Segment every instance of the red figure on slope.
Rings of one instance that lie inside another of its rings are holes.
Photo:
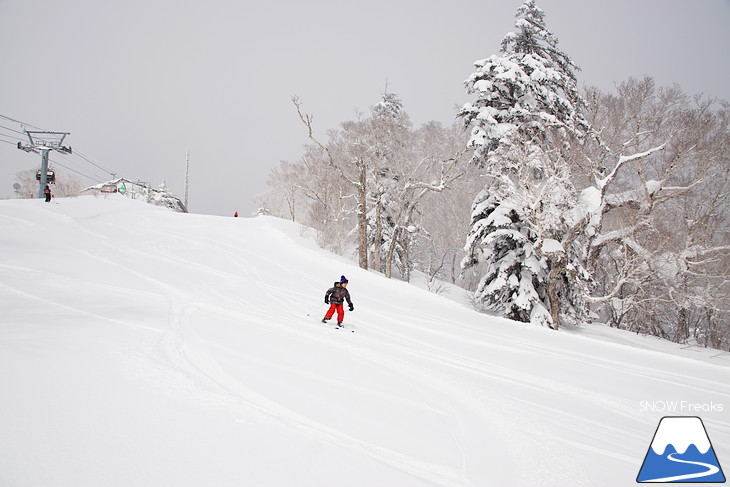
[[[328,290],[325,295],[324,300],[326,304],[330,304],[330,307],[322,320],[325,324],[337,311],[337,325],[341,327],[345,315],[343,304],[346,299],[349,306],[349,311],[354,311],[354,306],[350,297],[349,291],[346,289],[348,281],[343,274],[339,282],[335,282],[333,287]]]

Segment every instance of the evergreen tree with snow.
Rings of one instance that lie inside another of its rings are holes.
[[[588,276],[582,263],[583,256],[575,236],[570,231],[574,222],[570,221],[571,210],[576,201],[576,192],[572,185],[566,155],[571,142],[580,141],[591,128],[580,112],[585,103],[578,93],[575,71],[579,68],[557,47],[557,39],[545,26],[543,11],[536,6],[534,0],[526,0],[516,13],[516,32],[508,33],[502,41],[500,56],[493,56],[475,63],[476,70],[465,82],[468,94],[476,94],[476,102],[465,104],[459,113],[467,127],[472,128],[469,146],[475,148],[471,162],[487,169],[487,185],[474,201],[470,231],[465,248],[467,255],[462,263],[464,270],[483,262],[486,270],[476,291],[476,298],[510,318],[557,327],[559,322],[578,322],[586,315],[579,287]]]
[[[578,91],[575,72],[580,68],[557,47],[558,40],[545,26],[543,10],[537,7],[534,0],[526,0],[517,12],[516,31],[506,34],[501,45],[501,56],[494,55],[475,62],[476,71],[465,81],[468,94],[476,94],[476,102],[465,104],[459,112],[466,126],[472,129],[469,145],[475,148],[473,162],[484,165],[489,152],[497,148],[501,139],[517,135],[526,142],[546,143],[548,128],[559,128],[572,135],[582,137],[590,128],[580,112],[585,103]]]
[[[481,202],[474,207],[472,218],[478,221],[479,230],[470,233],[467,244],[467,256],[462,263],[462,267],[470,267],[485,262],[484,275],[480,281],[476,293],[478,299],[492,309],[500,310],[506,318],[524,322],[539,321],[545,322],[550,314],[542,303],[546,295],[544,287],[540,284],[545,281],[548,271],[545,260],[538,257],[535,253],[532,242],[537,238],[527,222],[529,210],[518,199],[503,198],[496,193],[485,190],[476,198]]]

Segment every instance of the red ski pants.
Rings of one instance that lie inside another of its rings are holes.
[[[329,308],[325,316],[325,319],[331,319],[336,310],[337,313],[337,321],[342,322],[344,318],[344,308],[342,304],[331,303]]]

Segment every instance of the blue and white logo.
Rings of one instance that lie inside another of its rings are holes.
[[[689,483],[724,483],[726,480],[702,421],[699,417],[691,417],[687,416],[673,417],[668,416],[661,419],[645,458],[637,478],[638,483],[661,483],[666,482]]]

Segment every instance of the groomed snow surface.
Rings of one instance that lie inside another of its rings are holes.
[[[473,312],[460,289],[439,295],[359,268],[351,261],[316,248],[312,233],[296,224],[268,217],[249,219],[180,214],[114,195],[68,199],[0,201],[0,483],[3,487],[198,486],[602,486],[633,485],[660,418],[665,415],[701,415],[721,464],[730,464],[730,359],[719,351],[688,348],[595,325],[557,332]],[[323,292],[344,273],[356,308],[344,318],[355,333],[318,323],[325,310]],[[697,405],[721,404],[721,411],[652,411],[644,407],[656,401],[681,401]]]

